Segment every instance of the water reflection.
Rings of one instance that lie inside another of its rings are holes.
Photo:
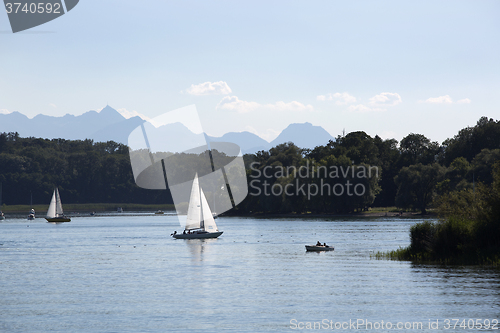
[[[191,261],[195,263],[198,262],[203,262],[206,254],[210,253],[211,246],[219,240],[217,239],[189,239],[185,240],[189,250],[191,254]]]

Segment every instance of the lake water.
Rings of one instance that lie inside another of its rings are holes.
[[[266,219],[222,217],[216,221],[224,234],[216,240],[174,240],[168,235],[175,230],[181,230],[175,215],[126,214],[74,218],[71,223],[49,224],[42,220],[8,219],[0,223],[0,331],[17,332],[276,332],[309,331],[363,331],[380,332],[401,331],[424,332],[448,331],[452,332],[479,331],[471,326],[491,322],[488,331],[495,331],[500,314],[500,270],[494,268],[418,265],[407,262],[372,259],[371,254],[409,245],[409,227],[420,220],[395,218],[353,219]],[[304,244],[315,244],[318,240],[336,246],[333,252],[307,253]],[[446,319],[461,319],[457,323]]]

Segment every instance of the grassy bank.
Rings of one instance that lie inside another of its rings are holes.
[[[422,252],[414,253],[409,246],[406,248],[400,248],[396,250],[385,252],[378,252],[371,257],[378,259],[398,260],[405,261],[411,261],[415,263],[426,264],[464,265],[479,265],[500,267],[500,257],[498,252],[491,251],[490,253],[470,252],[452,256],[444,257],[446,256],[436,256],[429,252]]]
[[[420,263],[454,264],[467,265],[487,265],[500,266],[500,248],[496,236],[498,233],[497,224],[478,220],[473,220],[466,218],[453,216],[435,223],[427,221],[413,225],[410,229],[410,246],[383,253],[379,251],[374,257],[380,259],[407,260]]]
[[[435,201],[441,220],[435,223],[427,222],[417,223],[410,228],[410,246],[385,253],[377,253],[374,257],[401,260],[410,260],[418,262],[430,262],[450,264],[458,264],[500,265],[500,161],[493,166],[493,181],[491,185],[478,184],[476,189],[465,189],[444,193]]]
[[[500,265],[500,163],[495,169],[493,184],[489,187],[479,183],[476,190],[469,189],[447,193],[443,195],[437,200],[438,208],[442,218],[439,222],[433,223],[427,221],[413,225],[410,229],[410,246],[385,253],[377,253],[375,257],[382,258],[451,264],[456,264]]]
[[[64,204],[64,208],[65,212],[89,212],[96,211],[94,212],[107,211],[116,211],[120,206],[125,211],[153,211],[160,210],[167,211],[175,209],[174,205],[162,204],[164,205],[137,204],[125,203],[91,203],[87,204]],[[24,213],[28,214],[30,207],[29,205],[2,205],[1,210],[5,213]],[[46,212],[48,209],[48,204],[46,205],[33,205],[33,208],[38,212]]]

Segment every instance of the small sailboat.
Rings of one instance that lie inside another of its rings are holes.
[[[196,239],[217,238],[224,232],[218,230],[218,229],[204,193],[199,184],[198,176],[196,173],[193,183],[190,198],[187,215],[185,229],[182,234],[175,232],[171,235],[177,239]]]
[[[63,212],[62,204],[59,193],[58,188],[55,188],[47,213],[46,220],[49,222],[70,222],[71,220],[70,218],[65,216]]]
[[[0,220],[4,220],[5,218],[4,214],[1,210],[2,204],[2,183],[0,183]]]
[[[35,220],[35,211],[32,207],[32,194],[30,190],[30,212],[27,218],[29,220]]]
[[[29,220],[35,220],[35,210],[32,208],[30,211],[30,212],[27,218]]]

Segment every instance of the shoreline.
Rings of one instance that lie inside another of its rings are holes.
[[[424,215],[419,212],[403,212],[402,214],[395,212],[388,211],[376,212],[366,212],[346,214],[322,213],[306,213],[302,214],[288,213],[279,213],[273,214],[263,213],[241,214],[233,214],[229,211],[220,215],[220,216],[237,217],[253,217],[260,218],[258,217],[275,218],[324,218],[328,217],[335,218],[342,217],[361,218],[384,217],[418,218],[436,218],[438,217],[436,213],[430,212]]]
[[[67,214],[74,213],[88,213],[93,212],[116,211],[120,207],[125,211],[155,211],[159,210],[166,211],[175,211],[175,206],[170,204],[144,204],[122,203],[97,203],[75,204],[63,204],[63,209]],[[37,212],[46,212],[49,205],[40,205],[36,204],[31,207],[28,205],[3,205],[0,209],[3,213],[14,214],[28,214],[32,207]]]

